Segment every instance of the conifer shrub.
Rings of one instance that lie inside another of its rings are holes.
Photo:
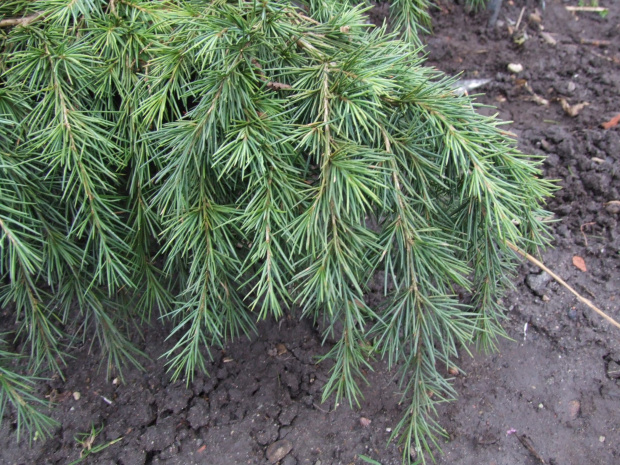
[[[553,187],[540,178],[539,161],[521,153],[496,118],[479,115],[471,98],[454,92],[455,80],[424,66],[418,49],[395,33],[368,25],[364,8],[339,1],[113,0],[11,0],[0,3],[0,303],[11,312],[3,317],[3,345],[0,354],[0,406],[28,431],[48,432],[52,422],[38,411],[32,384],[35,374],[62,372],[66,349],[75,338],[95,337],[107,370],[118,370],[124,363],[139,365],[142,354],[131,341],[129,329],[150,324],[154,310],[173,323],[167,359],[172,378],[191,379],[196,370],[204,370],[209,349],[252,330],[256,320],[292,314],[324,322],[325,331],[338,339],[324,359],[332,367],[323,394],[355,403],[362,395],[361,384],[373,358],[385,358],[401,375],[405,415],[395,427],[393,437],[403,442],[404,460],[430,448],[441,428],[433,414],[435,405],[454,396],[445,369],[454,366],[458,347],[475,342],[488,348],[501,333],[501,293],[517,260],[508,243],[530,251],[546,243],[546,213],[540,206]],[[380,276],[386,297],[380,308],[367,305],[368,283]],[[27,361],[27,371],[15,363],[20,357]]]

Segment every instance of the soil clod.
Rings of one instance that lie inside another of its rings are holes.
[[[577,400],[571,400],[568,405],[568,411],[570,420],[574,420],[579,416],[581,405],[580,407],[580,402]]]
[[[552,280],[551,276],[544,271],[538,274],[528,274],[526,278],[526,283],[529,288],[537,295],[542,297],[546,288],[547,284]]]
[[[290,453],[293,447],[292,443],[285,439],[273,443],[268,447],[266,452],[266,456],[270,463],[274,464],[281,460]]]
[[[607,369],[607,376],[611,379],[620,379],[620,363],[617,362],[613,360],[612,360],[608,362]]]

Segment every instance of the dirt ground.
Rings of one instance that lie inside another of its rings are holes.
[[[109,382],[86,346],[75,350],[63,382],[57,378],[41,384],[40,392],[58,403],[51,415],[62,423],[51,440],[16,443],[10,418],[0,428],[0,464],[68,464],[86,454],[82,463],[113,465],[268,464],[282,456],[280,465],[364,465],[361,454],[385,465],[401,464],[401,453],[395,444],[386,445],[390,432],[402,415],[396,381],[380,362],[370,374],[364,402],[359,409],[320,403],[321,389],[327,378],[327,367],[315,364],[314,356],[327,352],[311,323],[290,319],[259,324],[259,334],[233,343],[215,354],[207,376],[198,376],[187,390],[184,382],[170,383],[160,356],[166,349],[165,330],[155,325],[146,332],[142,348],[152,357],[145,372],[126,370],[124,382]],[[547,0],[545,12],[536,12],[538,1],[506,0],[496,30],[486,31],[487,13],[469,14],[464,6],[443,0],[433,13],[434,35],[428,37],[428,64],[466,79],[490,79],[477,101],[497,107],[480,110],[514,122],[504,128],[516,134],[523,152],[546,155],[545,176],[558,180],[562,188],[548,204],[556,217],[554,247],[543,254],[544,262],[600,308],[620,320],[620,126],[604,130],[600,125],[620,112],[620,1],[599,0],[610,12],[604,19],[596,13],[571,13],[564,7],[579,5],[577,0]],[[516,290],[504,298],[508,310],[505,326],[512,340],[501,341],[498,354],[463,353],[460,362],[462,373],[454,379],[459,400],[440,406],[439,421],[449,434],[436,461],[441,465],[531,465],[544,463],[557,465],[620,464],[620,333],[535,267],[524,263],[515,279]],[[75,436],[90,431],[92,425],[103,428],[93,441],[93,448],[116,441],[96,454],[80,445]],[[527,30],[527,39],[520,45],[510,33],[524,8],[519,30]],[[575,117],[562,108],[566,107],[587,102]],[[573,256],[583,257],[586,272],[573,265]],[[509,71],[508,64],[520,64],[524,70],[516,74]]]

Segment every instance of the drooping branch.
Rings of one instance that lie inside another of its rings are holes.
[[[20,18],[8,18],[0,20],[0,28],[18,26],[26,26],[38,19],[44,15],[44,11],[39,11],[31,15]]]

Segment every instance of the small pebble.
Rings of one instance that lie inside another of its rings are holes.
[[[542,36],[544,41],[549,45],[554,46],[557,44],[557,40],[550,34],[545,32],[541,32],[541,36]]]
[[[548,283],[552,280],[551,276],[547,272],[543,272],[539,274],[528,274],[526,277],[526,284],[536,295],[543,296]]]
[[[517,74],[523,71],[523,65],[519,63],[509,63],[507,67],[508,71],[512,73]]]
[[[606,436],[600,436],[599,438],[599,442],[604,443],[606,438],[604,437]]]
[[[570,308],[567,312],[567,315],[569,319],[575,321],[577,318],[577,312],[574,308]]]
[[[360,423],[362,427],[366,428],[366,427],[370,426],[371,422],[371,420],[367,418],[363,417],[360,418]]]
[[[76,391],[74,393],[73,391],[73,396],[74,400],[78,401],[81,397],[81,396],[80,392]]]
[[[539,403],[538,407],[539,409],[543,409],[544,407],[543,403]]]

